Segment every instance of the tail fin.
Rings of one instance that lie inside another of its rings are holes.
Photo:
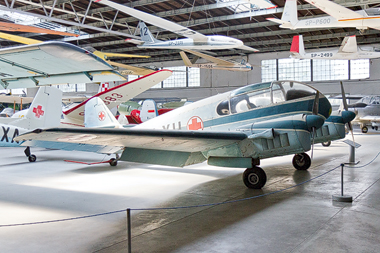
[[[283,13],[282,16],[281,21],[288,23],[290,23],[293,27],[298,21],[297,4],[297,0],[286,0]]]
[[[303,40],[303,36],[301,35],[296,35],[298,36],[294,36],[292,42],[290,50],[291,54],[295,57],[300,56],[304,56],[305,54],[305,52]]]
[[[185,66],[190,67],[192,66],[192,64],[190,60],[187,56],[185,52],[183,51],[181,51],[180,54],[181,57],[185,65]]]
[[[346,36],[342,42],[342,43],[338,51],[344,53],[356,53],[358,49],[357,50],[357,45],[356,36],[354,35],[352,36]]]
[[[156,104],[154,100],[148,99],[143,102],[142,107],[140,113],[140,117],[142,122],[145,122],[150,119],[158,116],[157,108]]]
[[[159,42],[159,40],[155,39],[151,33],[148,28],[143,21],[140,21],[139,24],[141,40],[146,43],[152,43]]]
[[[84,123],[85,127],[99,127],[118,128],[122,128],[122,126],[116,119],[108,108],[104,103],[99,97],[95,97],[86,102],[85,106],[85,110]]]
[[[13,125],[31,130],[38,128],[44,128],[55,127],[59,126],[61,118],[62,112],[62,91],[57,88],[53,87],[44,86],[40,87],[28,111],[24,117],[11,123]]]

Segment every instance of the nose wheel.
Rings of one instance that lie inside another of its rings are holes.
[[[311,165],[311,160],[309,155],[305,153],[302,153],[294,155],[292,162],[293,165],[295,169],[300,170],[307,170]]]
[[[261,189],[266,183],[267,179],[266,174],[262,168],[255,166],[252,168],[248,168],[244,171],[243,176],[243,181],[246,186],[251,189]]]
[[[24,151],[25,155],[28,157],[28,161],[31,162],[35,162],[37,158],[36,157],[34,154],[31,154],[29,145]]]

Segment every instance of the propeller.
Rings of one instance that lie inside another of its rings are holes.
[[[314,115],[318,115],[319,103],[319,96],[320,94],[318,90],[317,92],[313,103],[312,114]],[[314,144],[316,133],[316,128],[314,125],[312,128],[312,142],[311,155],[311,159],[313,158],[313,154]]]
[[[344,89],[343,84],[343,83],[344,82],[340,81],[342,97],[343,103],[343,107],[345,111],[348,111],[348,107],[346,98]],[[347,125],[351,133],[352,137],[352,141],[355,143],[353,132],[353,128],[350,120],[349,122],[348,120]]]

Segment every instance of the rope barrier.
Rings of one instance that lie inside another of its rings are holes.
[[[46,221],[34,222],[25,223],[11,224],[0,225],[0,227],[11,227],[42,224],[61,222],[76,220],[95,217],[124,212],[126,212],[128,209],[132,211],[141,211],[164,210],[173,210],[193,208],[204,207],[208,207],[220,205],[240,202],[267,196],[275,194],[286,191],[293,188],[297,187],[312,181],[325,175],[335,170],[341,166],[339,165],[334,168],[327,171],[317,176],[295,185],[279,190],[259,195],[241,199],[227,201],[207,204],[196,205],[186,206],[173,207],[151,208],[131,208],[95,214],[83,216],[69,218],[63,219],[50,220]],[[352,166],[347,167],[354,168],[361,168],[367,166],[375,161],[380,154],[380,151],[370,162],[364,165],[356,167]]]

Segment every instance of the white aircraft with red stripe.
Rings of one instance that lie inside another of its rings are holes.
[[[339,49],[335,49],[322,51],[309,52],[305,52],[303,37],[302,35],[293,36],[293,40],[291,46],[290,52],[292,58],[301,59],[343,59],[347,60],[358,59],[363,59],[380,58],[380,52],[375,52],[373,48],[369,48],[363,49],[357,46],[356,37],[355,35],[351,36],[346,36],[343,41]]]
[[[372,8],[356,11],[351,10],[329,0],[304,0],[307,2],[315,6],[329,15],[321,17],[312,18],[298,19],[297,4],[297,0],[286,0],[281,20],[276,18],[268,18],[266,19],[280,24],[280,28],[286,28],[294,30],[297,29],[313,28],[344,27],[353,27],[357,29],[362,30],[370,28],[380,30],[380,12],[378,8]]]
[[[117,106],[121,103],[127,101],[131,99],[155,85],[161,82],[166,79],[172,75],[172,71],[164,69],[165,70],[160,70],[123,84],[107,89],[95,95],[94,97],[99,97],[106,104],[109,109],[111,109]],[[84,127],[84,107],[87,102],[90,98],[77,105],[73,105],[68,108],[64,108],[63,113],[64,117],[61,121],[62,125],[67,126],[75,126]]]

